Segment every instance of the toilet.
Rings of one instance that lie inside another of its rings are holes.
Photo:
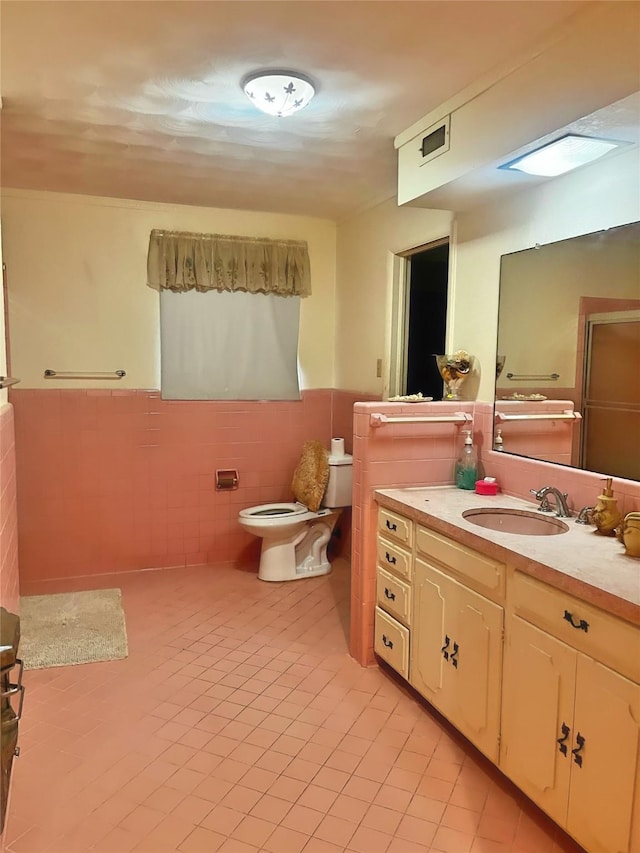
[[[262,543],[258,577],[262,581],[282,581],[295,580],[329,573],[331,568],[327,555],[327,546],[336,523],[343,507],[352,506],[352,455],[328,455],[329,475],[326,489],[320,508],[315,512],[310,511],[299,499],[299,495],[295,493],[296,503],[274,503],[251,507],[240,511],[238,521],[244,530],[262,538]]]

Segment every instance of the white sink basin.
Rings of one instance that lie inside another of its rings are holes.
[[[546,516],[524,510],[493,508],[479,508],[464,511],[462,515],[467,521],[487,529],[507,533],[523,535],[558,535],[568,531],[569,527],[560,518]]]

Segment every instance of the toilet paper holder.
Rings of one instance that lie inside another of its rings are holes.
[[[239,475],[237,469],[216,469],[216,490],[230,490],[237,489],[239,484]]]

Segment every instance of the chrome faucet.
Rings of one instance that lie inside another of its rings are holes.
[[[545,486],[537,490],[530,490],[534,495],[537,500],[541,502],[539,510],[545,512],[550,512],[551,508],[548,502],[548,496],[552,494],[555,498],[556,508],[556,516],[561,517],[570,517],[571,514],[567,504],[568,493],[561,493],[558,489],[552,486]]]

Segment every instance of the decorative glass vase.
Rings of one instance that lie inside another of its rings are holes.
[[[437,354],[435,356],[437,366],[445,385],[445,393],[442,400],[460,400],[459,391],[461,386],[467,377],[471,369],[471,365],[472,357],[465,351],[460,350],[455,352],[453,355]]]

